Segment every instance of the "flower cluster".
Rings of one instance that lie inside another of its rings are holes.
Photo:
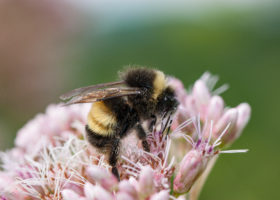
[[[145,152],[142,148],[139,141],[133,132],[122,141],[120,158],[117,166],[120,174],[120,183],[112,174],[105,155],[99,152],[85,140],[85,132],[86,116],[90,108],[88,104],[82,104],[65,107],[58,105],[50,105],[47,109],[45,114],[39,114],[18,132],[13,149],[1,154],[2,166],[0,173],[0,199],[4,200],[11,199],[59,199],[74,200],[78,199],[91,200],[154,200],[183,199],[188,198],[194,200],[198,198],[198,194],[207,176],[217,157],[221,153],[233,153],[246,152],[246,150],[223,150],[222,147],[228,146],[239,136],[250,118],[250,106],[244,102],[235,108],[225,108],[222,98],[218,95],[225,87],[212,91],[217,79],[206,72],[194,85],[190,91],[186,92],[181,82],[174,78],[169,78],[169,84],[174,87],[180,104],[177,112],[173,118],[163,117],[148,135],[148,143],[150,147],[150,152]]]
[[[229,125],[228,130],[229,134],[224,135],[221,139],[222,145],[228,146],[234,142],[241,134],[242,131],[248,122],[250,117],[250,112],[251,110],[249,104],[243,103],[234,108],[225,107],[222,97],[218,95],[227,90],[228,86],[224,85],[217,89],[213,90],[215,85],[218,80],[218,76],[213,76],[207,72],[198,80],[197,80],[191,90],[187,92],[180,81],[176,79],[171,79],[171,83],[176,86],[176,92],[180,103],[173,128],[174,129],[182,123],[191,118],[198,115],[200,116],[200,120],[203,125],[203,128],[205,133],[204,137],[209,137],[210,129],[210,124],[209,122],[213,121],[212,132],[212,139],[216,139],[220,137],[220,133]],[[195,126],[189,126],[184,129],[185,133],[189,135],[194,138],[198,136],[196,131],[194,131]]]

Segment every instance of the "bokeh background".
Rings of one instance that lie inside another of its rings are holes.
[[[135,64],[158,68],[181,79],[188,88],[205,70],[220,76],[219,84],[228,83],[232,87],[223,96],[228,106],[235,106],[241,102],[249,102],[252,107],[252,118],[242,136],[232,147],[233,149],[250,148],[249,153],[240,155],[235,154],[221,155],[201,194],[200,200],[250,200],[279,199],[280,158],[279,149],[280,134],[279,130],[280,78],[280,3],[276,1],[262,0],[198,0],[188,1],[174,0],[170,1],[158,0],[151,1],[145,0],[101,0],[66,0],[62,1],[52,0],[0,0],[0,150],[4,151],[12,147],[18,129],[39,112],[43,112],[48,104],[59,102],[59,95],[70,89],[82,86],[115,80],[118,72],[123,66]]]

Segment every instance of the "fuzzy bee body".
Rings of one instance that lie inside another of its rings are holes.
[[[92,105],[92,107],[88,115],[88,125],[91,130],[103,136],[108,136],[112,135],[115,131],[114,129],[115,129],[117,124],[117,120],[115,115],[105,103],[104,101],[100,101],[98,102],[94,102]]]
[[[116,166],[118,158],[121,139],[127,135],[131,129],[135,129],[145,151],[149,151],[149,146],[146,140],[146,133],[141,125],[144,120],[152,120],[151,124],[155,124],[157,116],[161,116],[167,113],[173,113],[176,109],[178,104],[173,89],[167,85],[164,73],[158,70],[142,68],[131,68],[120,74],[121,81],[110,83],[102,84],[76,89],[67,93],[60,98],[64,99],[72,98],[66,105],[77,103],[93,103],[88,115],[87,125],[86,126],[87,138],[90,144],[101,150],[109,152],[109,163],[112,167],[113,174],[119,179],[119,174]],[[126,87],[120,87],[120,85],[124,85]]]
[[[128,105],[122,98],[112,99],[97,102],[93,103],[91,110],[88,114],[87,127],[86,127],[88,139],[92,145],[106,150],[106,149],[110,148],[111,140],[119,139],[123,138],[126,134],[128,129],[133,127],[132,126],[139,120],[137,115],[132,113],[133,111]]]

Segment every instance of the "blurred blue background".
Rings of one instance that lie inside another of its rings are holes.
[[[47,0],[2,0],[0,4],[0,143],[1,151],[12,147],[17,130],[37,113],[42,112],[48,104],[59,102],[59,95],[70,89],[82,86],[115,80],[117,76],[117,72],[127,65],[134,64],[158,68],[171,75],[178,77],[188,88],[205,70],[220,76],[219,84],[228,83],[232,87],[223,96],[228,106],[235,106],[246,100],[252,107],[252,117],[242,136],[232,147],[233,149],[250,148],[249,154],[239,154],[221,155],[203,190],[200,199],[205,200],[225,199],[230,200],[258,200],[279,198],[280,159],[278,150],[280,137],[278,124],[280,95],[278,87],[280,86],[280,3],[275,1],[247,0],[213,1],[201,0],[191,1],[175,0],[171,1],[125,0],[114,1],[110,0],[69,0],[65,1]]]

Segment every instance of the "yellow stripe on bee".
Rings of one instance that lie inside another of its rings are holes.
[[[100,102],[94,102],[92,105],[92,107],[88,115],[88,125],[91,130],[96,133],[101,135],[105,136],[113,134],[114,130],[115,125],[116,127],[117,120],[116,122],[116,117],[109,108],[105,105],[103,101],[98,101]]]
[[[154,89],[152,97],[154,98],[152,99],[157,99],[157,98],[162,92],[165,88],[166,87],[166,83],[165,76],[163,72],[157,70],[155,73],[156,73],[155,80],[154,78],[153,85]]]

